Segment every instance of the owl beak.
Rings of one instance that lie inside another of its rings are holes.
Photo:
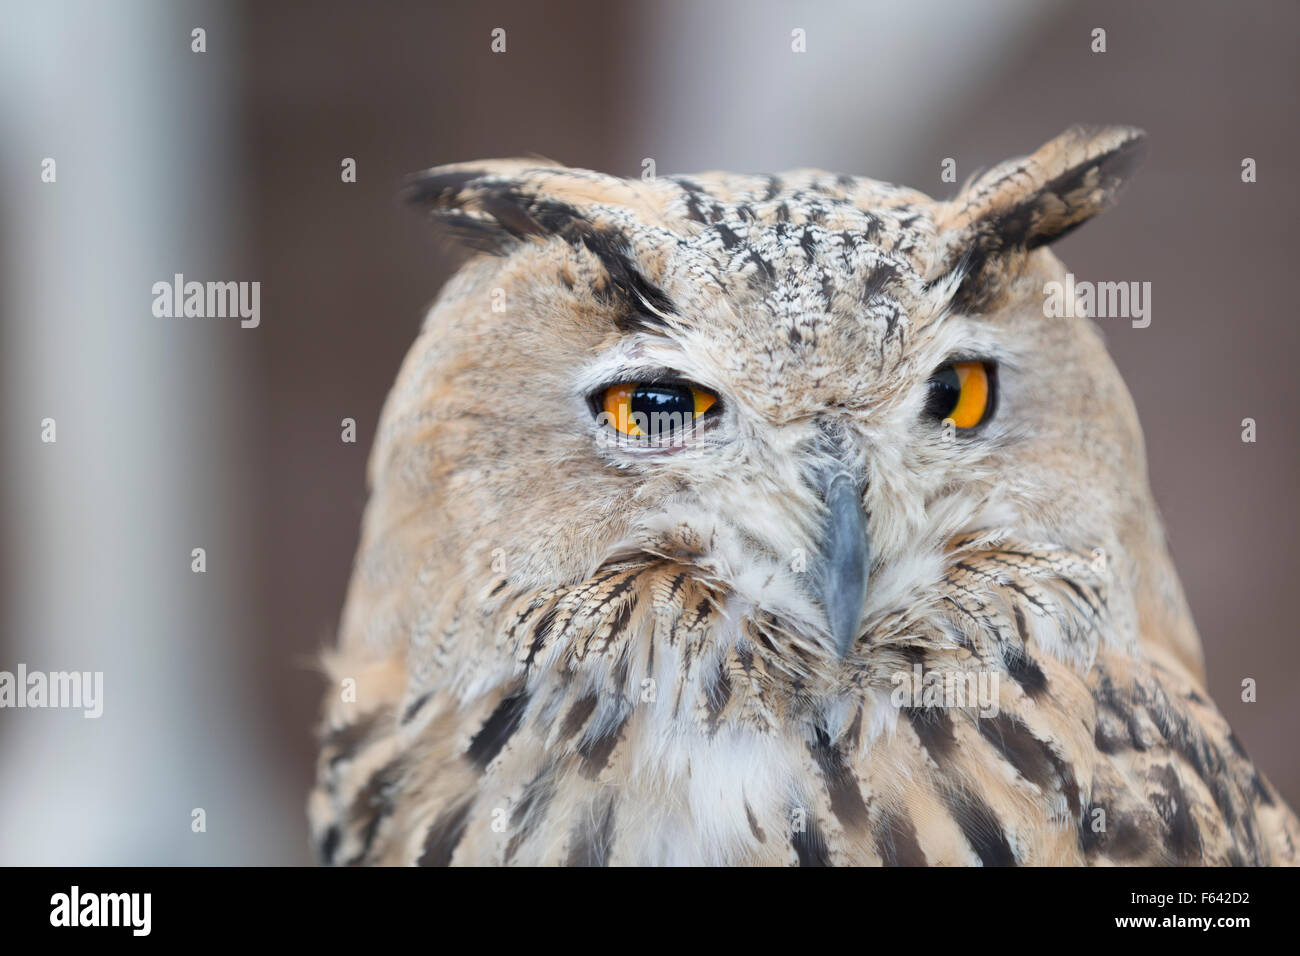
[[[826,614],[834,646],[842,658],[849,650],[859,635],[867,591],[870,563],[870,540],[860,486],[848,473],[838,472],[829,480],[824,495],[827,513],[824,529],[820,589],[821,602]]]

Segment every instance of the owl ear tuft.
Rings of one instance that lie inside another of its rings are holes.
[[[595,295],[618,306],[620,327],[640,329],[662,324],[666,317],[677,314],[677,308],[662,290],[642,272],[633,255],[629,238],[608,215],[609,207],[630,206],[645,210],[645,197],[633,184],[615,177],[527,160],[499,160],[437,167],[409,178],[405,198],[427,209],[434,220],[464,244],[481,251],[502,255],[522,240],[556,238],[593,256],[603,271]]]
[[[425,170],[408,178],[402,195],[406,201],[424,208],[435,222],[464,244],[479,251],[499,253],[512,242],[530,237],[562,233],[580,214],[570,206],[543,196],[529,185],[535,174],[551,172],[546,166],[534,160],[495,160],[481,163],[448,165]]]
[[[1095,127],[1073,126],[1027,157],[1005,161],[978,177],[949,202],[940,224],[944,251],[943,272],[959,268],[966,274],[960,288],[970,308],[989,298],[1000,277],[1022,263],[1024,253],[1057,240],[1113,204],[1120,190],[1145,155],[1145,134],[1136,128],[1121,126]]]

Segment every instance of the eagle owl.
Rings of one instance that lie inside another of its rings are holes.
[[[902,864],[1276,864],[1296,861],[1298,822],[1207,698],[1199,643],[1149,491],[1141,433],[1131,399],[1088,318],[1045,318],[1045,290],[1065,269],[1046,246],[1108,206],[1142,153],[1139,130],[1072,128],[1031,155],[995,166],[946,201],[869,179],[804,170],[769,177],[720,173],[632,180],[526,159],[436,167],[412,179],[409,196],[477,252],[444,288],[405,361],[382,414],[369,467],[370,497],[330,675],[316,785],[309,804],[314,839],[325,861],[356,864]]]

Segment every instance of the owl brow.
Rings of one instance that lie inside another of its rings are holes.
[[[604,289],[595,290],[598,297],[608,299],[617,309],[615,324],[623,332],[663,332],[669,327],[669,320],[680,315],[678,308],[665,292],[645,276],[629,254],[630,244],[625,235],[615,228],[595,225],[583,217],[579,217],[584,225],[576,230],[577,236],[561,234],[574,248],[584,247],[598,259],[606,273],[608,281]]]
[[[461,170],[420,175],[408,182],[407,200],[428,207],[435,219],[473,247],[500,255],[508,245],[531,238],[557,237],[576,249],[587,249],[603,267],[607,281],[594,289],[595,296],[616,309],[615,325],[623,332],[663,332],[680,311],[670,297],[641,271],[630,254],[631,244],[625,234],[613,225],[596,222],[569,203],[529,192],[521,181],[492,179],[477,171]]]

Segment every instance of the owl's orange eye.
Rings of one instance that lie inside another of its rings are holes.
[[[928,414],[937,419],[950,420],[959,429],[970,429],[982,424],[991,416],[995,403],[995,368],[992,364],[978,361],[963,361],[945,365],[935,372],[929,380],[930,391],[926,408]]]
[[[661,441],[682,433],[712,408],[718,400],[716,395],[703,389],[683,383],[646,383],[628,382],[607,387],[596,398],[597,411],[607,424],[623,435]]]

